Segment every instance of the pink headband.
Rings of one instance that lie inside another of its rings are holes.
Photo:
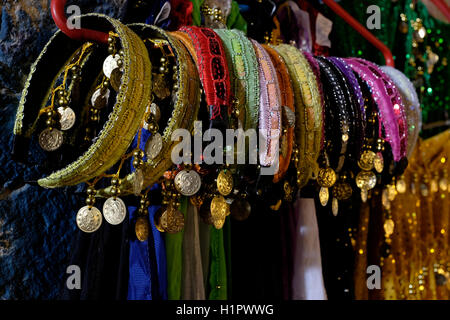
[[[278,158],[278,141],[280,136],[281,124],[281,95],[276,70],[268,54],[262,46],[256,41],[251,39],[254,46],[259,68],[260,90],[259,130],[262,138],[259,144],[259,152],[260,164],[263,166],[272,166]]]
[[[349,58],[345,59],[350,66],[370,87],[372,96],[378,107],[379,113],[379,117],[385,129],[385,140],[390,144],[395,162],[400,160],[401,158],[406,156],[406,144],[407,140],[406,125],[406,120],[404,112],[404,106],[398,91],[389,78],[374,64],[359,58]]]

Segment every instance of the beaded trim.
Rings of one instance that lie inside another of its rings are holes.
[[[250,128],[255,129],[258,127],[258,118],[260,93],[260,89],[258,73],[258,63],[256,58],[255,51],[249,39],[245,37],[244,33],[238,30],[232,30],[218,29],[214,31],[219,35],[223,43],[228,62],[232,69],[230,73],[231,79],[232,91],[238,100],[239,105],[245,108],[245,113],[240,110],[239,117],[245,131]]]

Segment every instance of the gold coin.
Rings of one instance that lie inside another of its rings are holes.
[[[373,169],[374,165],[374,159],[376,158],[376,154],[372,151],[370,150],[366,150],[362,152],[358,161],[358,166],[363,170],[364,170],[368,171]]]
[[[350,198],[352,194],[353,191],[349,183],[345,182],[339,182],[335,184],[333,188],[333,196],[339,200],[346,200]]]
[[[213,224],[216,229],[221,229],[223,226],[225,222],[225,218],[221,219],[219,219],[213,220]]]
[[[381,152],[377,153],[374,159],[374,162],[373,162],[375,170],[379,173],[382,173],[384,169],[384,161],[383,156]]]
[[[439,180],[439,187],[442,191],[446,191],[448,186],[448,179],[444,177]]]
[[[233,188],[233,178],[232,174],[230,170],[222,170],[219,174],[217,178],[217,188],[220,194],[224,195],[222,196],[227,196],[232,192]]]
[[[318,184],[322,187],[329,188],[333,186],[335,184],[336,180],[336,175],[335,171],[332,168],[328,167],[327,168],[323,168],[319,169],[318,174],[317,180]]]
[[[397,192],[396,188],[394,184],[390,184],[386,186],[388,194],[388,199],[389,201],[393,201],[395,198],[397,194]]]
[[[181,212],[170,205],[162,214],[161,217],[161,227],[168,233],[177,233],[183,230],[184,226],[184,216]]]
[[[400,179],[396,181],[396,189],[398,193],[402,194],[406,192],[406,183],[402,176]]]
[[[232,202],[232,203],[230,207],[231,215],[232,218],[238,221],[242,221],[247,219],[249,216],[251,212],[251,206],[248,201],[247,201],[243,199],[237,199]]]
[[[319,199],[322,206],[326,206],[328,202],[329,198],[329,189],[324,187],[321,187],[319,193]]]
[[[376,174],[371,171],[360,171],[356,177],[356,185],[362,190],[369,190],[375,187],[377,179],[376,178]]]
[[[117,92],[118,92],[120,88],[121,82],[122,73],[118,67],[111,72],[110,83],[113,89]]]
[[[384,224],[384,229],[386,236],[389,236],[393,234],[395,225],[393,220],[391,219],[387,219]]]
[[[227,215],[227,208],[229,211],[229,206],[224,197],[220,195],[216,195],[212,200],[211,202],[210,209],[213,222],[216,220],[220,220],[224,219]]]
[[[57,129],[53,128],[51,128],[53,129],[47,128],[41,132],[39,136],[39,144],[43,150],[47,151],[49,152],[54,151],[61,147],[61,146],[63,142],[63,136],[61,131]]]
[[[136,221],[135,226],[135,232],[136,236],[139,241],[145,241],[148,239],[149,233],[150,228],[148,218],[147,216],[139,216]]]
[[[156,229],[160,232],[165,232],[161,225],[161,217],[164,211],[165,211],[163,207],[160,207],[155,213],[154,218],[154,222]]]

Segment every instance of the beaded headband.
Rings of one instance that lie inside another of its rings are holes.
[[[210,29],[192,26],[185,26],[179,30],[189,35],[195,49],[195,54],[197,57],[197,63],[198,71],[205,95],[209,110],[210,127],[219,129],[224,133],[228,125],[228,117],[231,112],[231,93],[230,78],[226,55],[220,38],[214,31]]]
[[[192,131],[194,120],[196,120],[200,102],[200,81],[196,67],[187,49],[179,40],[163,30],[154,26],[142,24],[133,24],[129,26],[142,38],[163,39],[169,45],[175,57],[176,62],[175,73],[175,79],[173,98],[173,109],[171,115],[163,132],[159,152],[151,157],[150,159],[148,155],[143,157],[144,163],[142,167],[143,184],[143,188],[147,188],[157,182],[163,175],[173,164],[171,156],[172,149],[178,144],[178,141],[172,141],[172,134],[175,129],[183,128]],[[122,180],[120,187],[121,194],[128,194],[133,193],[133,187],[136,177],[136,173],[132,173]],[[111,187],[98,191],[98,195],[104,196],[110,194]]]
[[[414,86],[408,78],[403,73],[396,69],[388,66],[380,66],[381,70],[390,77],[402,96],[402,99],[405,106],[406,116],[408,127],[407,150],[407,157],[410,157],[417,141],[419,133],[421,129],[422,118],[421,114],[420,103]]]
[[[365,62],[361,59],[352,58],[344,59],[357,74],[368,84],[371,89],[371,93],[378,106],[380,119],[383,125],[385,134],[385,139],[391,145],[394,161],[400,161],[401,157],[406,154],[406,138],[405,134],[406,122],[404,123],[401,107],[402,103],[401,98],[397,90],[390,80],[388,81],[384,80],[382,76],[382,71],[378,71],[372,63]],[[399,122],[404,125],[402,130],[399,127]],[[400,135],[400,131],[403,131],[401,137]]]
[[[282,113],[283,117],[282,122],[283,129],[280,141],[279,160],[279,171],[274,175],[273,182],[276,183],[282,179],[286,173],[288,169],[293,149],[293,145],[295,121],[295,117],[294,94],[291,82],[287,68],[283,60],[275,50],[267,45],[263,45],[264,49],[266,50],[270,57],[277,73],[278,81],[280,89],[281,97]]]
[[[101,174],[117,162],[129,146],[143,116],[150,92],[151,82],[151,66],[145,46],[136,34],[116,20],[100,14],[91,14],[80,16],[85,24],[96,22],[103,31],[113,30],[118,36],[123,52],[123,59],[121,82],[113,109],[98,136],[89,148],[75,161],[64,168],[38,180],[39,185],[50,188],[73,185],[86,181]],[[64,36],[61,32],[57,32],[47,44],[41,54],[35,62],[32,67],[23,91],[16,118],[14,133],[21,136],[24,132],[25,113],[29,108],[29,104],[34,103],[42,98],[42,94],[33,89],[37,81],[43,80],[39,77],[42,73],[41,64],[46,63],[46,72],[55,74],[54,67],[50,67],[53,63],[47,63],[50,56],[50,52],[59,48],[76,48],[76,42]],[[62,54],[58,59],[59,53],[53,61],[60,62],[66,60],[67,55]]]
[[[214,30],[222,40],[228,62],[231,67],[230,73],[232,90],[237,101],[238,106],[240,106],[238,118],[242,124],[244,130],[251,128],[256,129],[258,124],[258,116],[260,88],[258,74],[258,64],[253,47],[249,39],[245,37],[244,33],[238,30],[232,30],[218,29]]]
[[[296,115],[296,122],[295,133],[297,146],[301,152],[297,166],[298,179],[297,183],[300,188],[306,185],[310,178],[318,173],[317,159],[319,155],[322,139],[322,106],[318,86],[318,82],[310,66],[301,51],[292,46],[284,44],[273,46],[283,59],[288,69],[293,86]]]
[[[278,150],[279,152],[278,141],[280,136],[281,122],[281,111],[280,92],[278,80],[275,68],[269,56],[262,46],[256,41],[252,39],[251,41],[254,47],[259,66],[260,98],[259,123],[259,132],[260,136],[259,143],[259,157],[261,166],[272,166],[279,157]]]

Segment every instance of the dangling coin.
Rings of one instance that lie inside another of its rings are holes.
[[[160,109],[156,103],[151,103],[150,108],[150,112],[153,116],[155,122],[159,122],[159,121],[161,117],[161,113]]]
[[[46,128],[39,136],[39,143],[42,149],[49,152],[54,151],[61,147],[61,146],[63,142],[63,136],[61,131],[57,129],[53,128],[52,129],[48,128]]]
[[[138,168],[133,174],[133,179],[132,181],[133,193],[136,197],[137,196],[141,193],[143,186],[144,179],[142,170]]]
[[[397,194],[397,192],[396,188],[394,184],[390,184],[386,186],[388,194],[388,200],[393,202]]]
[[[121,82],[122,73],[118,67],[111,72],[110,83],[112,88],[117,92],[118,92],[120,88]]]
[[[199,175],[196,171],[192,170],[183,170],[178,172],[174,179],[174,185],[178,192],[185,196],[192,196],[198,192],[201,186],[201,179]]]
[[[97,231],[100,227],[102,223],[102,215],[100,211],[95,207],[83,206],[78,212],[76,218],[76,223],[80,230],[87,233],[91,233]]]
[[[243,199],[235,199],[232,203],[230,207],[231,217],[234,219],[238,221],[242,221],[246,220],[249,216],[251,212],[251,206],[248,201],[247,201]]]
[[[220,229],[224,227],[223,226],[225,222],[225,218],[221,219],[219,219],[213,220],[213,224],[216,229]]]
[[[353,191],[349,183],[340,181],[336,183],[333,188],[333,196],[339,200],[346,200],[350,198],[352,194]]]
[[[391,219],[387,219],[384,224],[384,230],[387,237],[388,237],[393,234],[395,225],[393,220]]]
[[[329,198],[329,189],[324,187],[321,187],[319,193],[319,199],[322,206],[326,206],[328,202]]]
[[[102,109],[103,108],[107,105],[109,98],[110,94],[110,90],[108,89],[107,88],[104,94],[102,94],[102,90],[103,89],[99,88],[93,94],[91,98],[91,104],[94,108],[98,109]]]
[[[339,207],[338,200],[335,198],[333,198],[332,201],[332,212],[334,216],[337,216]]]
[[[322,187],[329,188],[333,186],[336,181],[336,175],[335,171],[332,168],[328,167],[327,168],[323,168],[319,169],[318,174],[317,180],[318,184]]]
[[[147,240],[149,235],[150,229],[148,218],[148,216],[139,216],[136,221],[135,226],[135,233],[138,240],[142,242]]]
[[[374,166],[374,160],[376,156],[376,155],[373,151],[369,150],[364,150],[360,156],[360,158],[358,161],[358,166],[363,170],[369,171],[370,169],[371,171]]]
[[[145,152],[149,160],[153,160],[160,152],[162,148],[163,144],[162,138],[161,134],[157,133],[154,133],[147,141],[145,147]]]
[[[227,208],[229,208],[229,206],[224,197],[220,195],[217,195],[212,199],[210,209],[213,222],[216,220],[220,220],[225,219],[227,211]]]
[[[161,227],[161,217],[164,212],[165,211],[163,207],[161,207],[155,212],[154,219],[154,224],[157,230],[162,233],[166,231]]]
[[[121,198],[117,197],[109,197],[105,202],[103,206],[103,214],[106,221],[112,225],[117,225],[121,223],[122,223],[126,216],[126,208],[125,204]]]
[[[232,192],[233,188],[233,178],[230,170],[222,170],[219,174],[217,178],[217,188],[220,194],[224,195],[222,196],[227,196]]]
[[[384,169],[384,161],[383,156],[381,152],[378,152],[375,157],[373,162],[375,170],[379,173],[382,173]]]
[[[121,59],[119,58],[121,57],[117,54],[113,55],[109,55],[104,61],[103,66],[103,72],[104,74],[108,79],[111,78],[111,74],[113,70],[118,69],[118,65],[117,60]]]
[[[406,183],[403,177],[400,177],[400,179],[396,181],[396,189],[398,193],[402,194],[406,192]]]
[[[180,211],[176,209],[172,206],[170,206],[162,213],[161,218],[161,226],[167,233],[171,233],[172,234],[177,233],[183,230],[184,226],[184,216]]]
[[[371,171],[360,171],[356,177],[356,184],[360,189],[365,190],[369,190],[375,187],[376,183],[376,175]]]
[[[170,96],[171,92],[170,87],[165,75],[163,74],[153,74],[153,77],[152,82],[153,88],[152,92],[161,100],[165,99]]]
[[[73,110],[69,107],[58,107],[57,111],[58,111],[60,118],[59,122],[60,122],[61,131],[62,130],[68,130],[72,128],[75,123],[76,117],[76,116]]]

